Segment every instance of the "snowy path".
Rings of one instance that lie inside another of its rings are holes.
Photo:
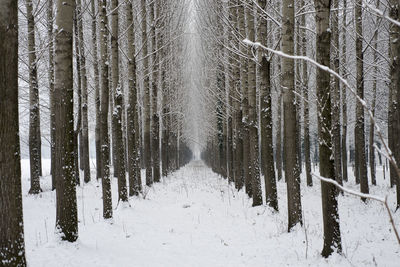
[[[195,161],[153,186],[147,194],[146,199],[136,198],[130,199],[131,207],[118,207],[114,212],[114,217],[112,221],[105,222],[102,218],[101,188],[96,181],[77,189],[79,216],[79,240],[73,244],[59,241],[54,233],[55,205],[55,193],[49,190],[50,177],[46,177],[42,186],[45,191],[39,197],[27,196],[29,180],[23,181],[24,203],[24,214],[27,250],[27,256],[30,266],[235,266],[276,266],[289,265],[293,266],[324,265],[357,266],[364,265],[397,266],[400,261],[400,251],[393,238],[383,210],[378,204],[371,203],[369,208],[363,207],[360,201],[351,197],[341,197],[340,202],[342,206],[341,213],[342,229],[345,257],[333,255],[329,262],[319,256],[322,245],[322,226],[319,185],[311,189],[302,188],[305,219],[305,228],[299,227],[291,233],[287,233],[286,200],[285,185],[282,181],[278,183],[278,193],[280,197],[280,213],[273,213],[269,208],[263,207],[251,208],[251,200],[242,192],[237,193],[226,181],[212,172],[199,161]],[[116,182],[114,178],[113,185],[113,203],[115,208],[117,202]],[[355,211],[359,213],[357,217],[353,216]],[[307,230],[307,244],[304,235]],[[369,218],[370,222],[366,222],[365,218]]]

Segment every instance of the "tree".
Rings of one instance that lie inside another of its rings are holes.
[[[30,194],[37,194],[42,191],[40,187],[41,165],[41,144],[40,123],[39,100],[39,90],[37,74],[37,63],[35,41],[35,24],[33,10],[33,4],[32,0],[27,0],[26,4],[28,27],[28,41],[29,63],[29,98],[30,106],[29,129],[29,150],[30,160],[31,182],[31,187],[29,191]]]
[[[55,171],[55,147],[54,143],[55,139],[55,129],[54,98],[54,45],[53,38],[54,40],[53,31],[53,0],[49,0],[47,4],[47,25],[49,44],[48,48],[49,58],[48,78],[49,82],[49,88],[50,122],[50,133],[51,163],[52,185],[52,190],[56,189],[55,175],[53,175]]]
[[[110,147],[108,127],[109,105],[109,94],[110,96],[109,84],[108,49],[107,45],[108,43],[108,37],[109,33],[107,29],[108,20],[106,13],[106,7],[107,3],[106,0],[102,0],[99,7],[100,35],[99,41],[100,45],[100,86],[101,90],[100,111],[99,120],[100,118],[100,128],[101,162],[102,168],[101,173],[103,200],[103,217],[107,219],[111,218],[113,213],[112,208],[111,189],[110,168]]]
[[[295,97],[294,74],[294,63],[293,59],[286,58],[282,58],[282,74],[284,78],[282,78],[281,85],[283,96],[284,130],[284,149],[285,175],[287,186],[288,208],[288,228],[289,232],[297,223],[302,223],[301,195],[300,192],[300,174],[298,165],[296,139],[296,114]],[[294,55],[294,0],[284,0],[282,3],[282,34],[281,47],[283,52],[289,55]]]
[[[119,63],[119,47],[118,43],[119,25],[118,13],[119,7],[118,0],[112,0],[111,3],[111,71],[112,92],[114,97],[114,109],[112,115],[113,132],[115,145],[114,143],[115,150],[114,150],[116,161],[117,166],[114,166],[114,177],[117,177],[118,181],[118,200],[124,202],[128,201],[128,195],[126,183],[125,158],[125,151],[123,139],[122,123],[123,101],[123,94],[121,90]]]
[[[0,265],[5,266],[26,266],[24,236],[21,182],[20,147],[19,134],[18,83],[18,16],[17,1],[8,0],[0,1],[0,39],[0,94],[1,96],[0,105],[0,207],[1,218],[0,219]]]
[[[335,167],[333,158],[331,133],[332,129],[332,109],[331,100],[330,77],[329,73],[319,68],[318,67],[316,79],[318,103],[318,130],[319,144],[320,166],[320,172],[321,176],[335,180]],[[332,253],[334,248],[341,252],[341,245],[338,208],[337,199],[336,187],[332,184],[323,181],[321,182],[322,202],[323,215],[324,237],[324,243],[322,256],[327,257]],[[315,0],[316,20],[317,29],[316,48],[316,58],[317,62],[325,66],[330,66],[330,54],[331,34],[329,22],[330,20],[331,0]]]
[[[390,125],[389,131],[392,135],[391,138],[393,138],[392,143],[389,142],[390,148],[393,152],[396,162],[400,162],[400,146],[395,138],[395,134],[399,132],[400,128],[400,112],[399,108],[400,92],[400,80],[399,73],[398,69],[400,65],[399,61],[400,51],[400,44],[399,40],[400,34],[400,26],[392,24],[390,30],[390,54],[391,58],[390,75],[390,79],[391,83],[390,87],[392,98],[393,104],[392,102],[393,107],[392,114],[388,114],[392,116],[392,121]],[[396,186],[397,196],[397,202],[396,209],[400,208],[400,179],[397,174],[396,170],[394,165],[390,170],[390,174]],[[398,1],[394,0],[389,1],[389,7],[390,17],[395,20],[400,20],[400,7]]]
[[[143,144],[144,162],[146,170],[146,185],[151,186],[153,182],[152,172],[151,155],[151,147],[150,124],[151,120],[150,107],[150,94],[149,61],[148,48],[147,25],[147,10],[146,12],[147,0],[141,0],[142,18],[141,24],[142,28],[142,42],[143,50],[142,48],[143,62],[143,75],[144,81],[143,85],[144,87],[143,91],[144,96],[143,101],[143,115],[144,119],[143,126],[144,137]]]
[[[129,95],[127,109],[127,135],[128,157],[129,188],[129,196],[139,195],[140,189],[140,173],[138,172],[139,164],[138,158],[139,148],[139,136],[140,132],[135,128],[138,124],[137,90],[136,69],[134,27],[132,9],[132,3],[128,1],[125,8],[126,16],[128,51],[128,78],[129,76],[128,85],[128,89]]]
[[[307,66],[307,62],[303,61],[302,64],[302,74],[303,96],[303,115],[304,123],[303,121],[304,133],[304,150],[305,164],[306,178],[306,182],[308,186],[312,186],[313,182],[311,172],[311,152],[310,145],[311,147],[310,140],[310,112],[309,85],[308,87],[309,78]],[[300,23],[304,28],[300,31],[301,37],[302,55],[307,57],[307,44],[306,21],[306,14],[302,15]],[[300,6],[303,7],[304,5],[304,0],[302,0]]]
[[[77,0],[77,14],[78,16],[77,21],[78,33],[79,55],[80,62],[81,84],[81,95],[82,99],[81,112],[81,122],[80,145],[81,149],[80,158],[80,163],[84,172],[84,182],[87,183],[90,181],[90,173],[89,150],[89,140],[88,117],[88,91],[86,64],[86,58],[84,46],[83,25],[83,20],[82,7],[81,0]]]
[[[151,38],[152,50],[153,71],[152,74],[152,85],[151,94],[152,98],[151,131],[151,151],[153,171],[153,178],[154,182],[160,182],[160,152],[159,141],[160,120],[158,112],[158,103],[159,81],[159,77],[160,61],[162,60],[160,56],[159,46],[160,38],[159,34],[160,30],[158,27],[160,18],[160,3],[153,1],[150,6],[151,11],[150,12],[151,32],[152,40]]]
[[[356,101],[356,124],[355,128],[356,164],[356,177],[360,182],[361,193],[369,193],[368,180],[366,161],[365,144],[365,129],[364,107],[360,101]],[[355,4],[355,14],[356,36],[356,65],[357,73],[356,77],[357,89],[357,94],[359,98],[364,99],[364,60],[363,43],[362,4],[362,0],[357,0]]]
[[[342,176],[344,181],[348,181],[347,158],[347,105],[346,88],[343,84],[342,87],[342,142],[341,146],[342,150],[342,156],[341,154],[342,162]],[[342,51],[342,74],[343,78],[347,79],[347,65],[346,67],[347,59],[347,52],[346,45],[347,47],[346,37],[347,15],[347,0],[343,0],[343,8],[342,23],[341,27],[342,31],[342,45],[341,43]]]
[[[334,158],[335,170],[335,178],[339,184],[343,184],[342,171],[342,160],[341,137],[340,112],[341,108],[340,95],[340,84],[339,79],[333,78],[331,87],[332,95],[331,99],[332,103],[332,110],[333,114],[337,114],[336,116],[332,116],[332,140],[334,153],[333,154]],[[332,0],[331,23],[332,34],[331,55],[331,67],[335,72],[339,73],[339,51],[339,40],[338,15],[339,11],[338,6],[338,0]]]
[[[57,0],[56,26],[58,31],[55,37],[55,100],[55,123],[56,127],[55,136],[55,142],[56,162],[55,167],[56,183],[57,187],[56,192],[56,227],[60,233],[62,239],[73,242],[78,238],[78,229],[77,206],[75,182],[74,138],[73,93],[73,69],[72,64],[73,50],[72,46],[73,36],[73,19],[75,7],[75,2],[72,0]]]
[[[97,35],[97,25],[96,21],[97,17],[96,12],[95,1],[91,0],[91,16],[92,22],[91,26],[92,36],[92,46],[93,50],[92,57],[94,73],[95,91],[95,111],[96,123],[95,130],[96,164],[96,174],[98,180],[102,177],[101,172],[102,167],[101,166],[101,153],[100,130],[100,92],[99,77],[98,58]]]
[[[270,59],[265,51],[259,51],[260,71],[260,91],[261,105],[260,110],[261,146],[261,167],[263,171],[265,183],[266,200],[267,204],[277,211],[278,211],[278,206],[276,182],[275,171],[274,167],[273,134],[272,111],[271,89],[270,74]],[[268,24],[266,19],[261,18],[259,25],[259,30],[258,34],[261,44],[267,45],[267,32]],[[259,0],[258,3],[262,10],[266,10],[267,6],[266,0]]]
[[[249,159],[250,156],[249,145],[248,116],[248,59],[242,56],[240,69],[241,71],[240,75],[241,81],[240,81],[242,97],[241,102],[242,118],[241,129],[243,144],[242,146],[243,148],[242,160],[243,164],[243,178],[246,192],[250,197],[252,196],[251,175],[249,165],[250,164]],[[246,37],[245,16],[245,10],[244,3],[240,3],[238,10],[238,22],[239,32],[242,40]],[[247,55],[246,47],[242,44],[240,47],[240,51],[243,55]]]

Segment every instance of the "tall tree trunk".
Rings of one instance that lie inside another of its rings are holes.
[[[76,90],[77,98],[77,116],[75,132],[74,139],[74,148],[75,168],[76,184],[79,185],[80,183],[80,172],[79,159],[79,155],[82,154],[81,143],[82,115],[82,87],[81,64],[81,59],[79,51],[79,41],[78,26],[79,14],[76,8],[74,18],[74,27],[75,59],[76,66],[77,86]],[[74,2],[77,3],[77,1]]]
[[[123,105],[123,95],[121,89],[119,66],[119,47],[118,43],[119,27],[119,11],[118,13],[119,7],[118,0],[112,0],[111,3],[111,64],[112,88],[114,99],[114,109],[112,115],[113,125],[115,136],[115,150],[112,152],[115,153],[116,160],[114,168],[114,177],[117,177],[118,181],[118,201],[128,202],[128,196],[126,180],[125,161],[125,149],[123,139],[122,121]]]
[[[294,73],[294,62],[292,59],[282,58],[282,74],[284,78],[282,80],[283,103],[284,115],[284,153],[285,175],[287,186],[288,210],[288,232],[298,223],[302,223],[302,213],[300,187],[300,175],[297,156],[296,139],[296,111],[295,96]],[[282,27],[282,39],[281,44],[283,52],[292,56],[294,52],[294,0],[284,0],[282,4],[282,12],[283,16]]]
[[[100,38],[99,37],[100,49],[100,68],[101,73],[100,78],[101,92],[100,115],[100,128],[101,162],[101,166],[103,201],[103,217],[107,219],[111,218],[113,212],[112,207],[111,190],[110,167],[110,146],[108,126],[109,104],[109,79],[108,58],[109,60],[108,51],[108,37],[109,33],[107,29],[108,25],[108,21],[106,13],[106,7],[107,3],[106,0],[102,0],[99,6]]]
[[[364,108],[361,102],[356,100],[356,124],[355,129],[356,157],[357,163],[355,167],[356,169],[356,175],[360,182],[360,188],[362,193],[369,193],[368,180],[367,168],[366,164],[365,141],[365,127]],[[364,100],[364,77],[363,64],[363,46],[362,7],[362,0],[357,0],[355,4],[355,13],[356,35],[356,54],[357,62],[356,60],[357,74],[356,78],[357,86],[357,96]],[[364,201],[366,200],[362,198]]]
[[[49,58],[48,76],[49,88],[50,122],[50,142],[51,164],[51,170],[50,172],[52,176],[52,190],[56,190],[56,184],[54,172],[55,172],[55,144],[54,146],[55,138],[55,129],[54,98],[54,52],[53,19],[53,0],[48,0],[47,7],[47,25],[49,44],[48,48]]]
[[[8,0],[0,1],[0,39],[0,94],[2,98],[0,102],[0,207],[0,264],[3,266],[26,266],[24,236],[21,182],[19,126],[18,89],[18,1]]]
[[[26,2],[28,34],[29,70],[29,100],[30,104],[29,131],[29,146],[30,164],[31,186],[29,193],[32,194],[37,194],[42,191],[40,186],[41,166],[41,143],[40,124],[39,101],[39,91],[37,73],[37,64],[35,40],[35,24],[33,12],[33,4],[32,0],[27,0]]]
[[[282,179],[283,162],[282,161],[282,96],[283,96],[282,92],[279,92],[279,94],[277,104],[278,105],[277,112],[277,120],[276,141],[276,163],[277,175],[278,181]]]
[[[258,126],[257,100],[256,93],[256,62],[252,55],[252,49],[249,49],[249,53],[250,61],[249,59],[248,79],[249,83],[248,90],[249,107],[248,112],[248,120],[250,147],[250,159],[249,166],[251,169],[251,173],[252,175],[251,180],[252,188],[253,206],[257,206],[262,205],[262,194],[260,177],[259,162],[259,149]],[[255,40],[254,6],[254,3],[250,3],[246,10],[247,12],[248,32],[248,36],[250,40]]]
[[[390,149],[393,151],[394,157],[397,163],[400,162],[400,146],[399,142],[395,138],[400,130],[400,112],[399,108],[400,92],[400,79],[398,70],[400,65],[399,61],[400,51],[400,44],[399,40],[400,34],[400,27],[396,25],[392,24],[390,30],[390,41],[391,63],[390,75],[393,106],[392,114],[392,121],[391,128],[392,138],[393,138]],[[396,210],[400,208],[400,180],[398,176],[395,168],[400,168],[398,166],[394,166],[390,169],[391,173],[390,172],[391,178],[396,186],[397,195],[397,199]],[[400,19],[399,8],[399,4],[397,0],[390,0],[389,5],[390,17],[397,21]]]
[[[272,106],[271,95],[272,94],[270,76],[270,60],[265,53],[259,50],[260,72],[260,95],[261,105],[260,109],[261,147],[261,167],[263,171],[265,183],[266,203],[278,212],[277,190],[274,163],[273,138]],[[267,21],[261,18],[258,35],[261,44],[267,47]],[[267,7],[267,0],[258,0],[259,6],[265,11]]]
[[[91,0],[91,17],[92,21],[91,26],[92,36],[93,62],[95,90],[95,113],[96,117],[95,136],[96,170],[96,178],[99,179],[102,177],[101,170],[102,169],[101,164],[101,151],[100,130],[100,124],[101,126],[100,117],[100,93],[99,76],[98,59],[98,55],[97,50],[98,52],[97,41],[97,24],[96,22],[97,18],[97,14],[94,0]]]
[[[59,31],[55,37],[55,117],[56,131],[55,135],[56,163],[55,170],[57,188],[56,191],[56,227],[60,233],[62,239],[73,242],[78,238],[78,222],[76,192],[74,148],[74,137],[73,90],[73,19],[75,7],[75,0],[57,0],[56,26]]]
[[[243,128],[242,117],[241,100],[242,96],[241,95],[243,77],[242,73],[245,70],[241,68],[244,67],[243,61],[236,52],[235,57],[237,65],[235,69],[236,85],[235,91],[236,95],[235,108],[235,146],[235,184],[237,189],[240,190],[243,188],[244,182],[243,147]],[[237,5],[235,17],[234,17],[236,21],[235,26],[238,33],[242,26],[243,21],[241,21],[241,15],[243,11],[242,6]],[[236,49],[241,50],[242,46],[240,40],[236,45]]]
[[[89,140],[88,117],[88,96],[86,64],[86,59],[84,46],[83,27],[83,17],[81,4],[81,0],[77,0],[78,27],[79,45],[80,64],[81,70],[81,92],[82,98],[81,121],[82,123],[81,128],[81,132],[80,145],[82,152],[80,155],[80,162],[84,172],[84,182],[87,183],[90,181],[90,172],[89,149]]]
[[[341,146],[342,152],[341,159],[342,157],[342,176],[344,181],[348,181],[347,158],[347,99],[346,86],[342,85],[342,142]],[[347,52],[346,48],[347,48],[346,36],[347,16],[347,0],[343,0],[343,6],[342,25],[341,30],[342,28],[342,46],[341,44],[342,50],[342,77],[347,79],[347,55],[346,57]]]
[[[340,98],[340,85],[339,80],[334,76],[332,83],[331,89],[332,93],[332,113],[336,115],[332,117],[332,135],[333,151],[335,170],[335,179],[339,184],[343,184],[342,172],[341,155],[342,151],[341,146],[341,138],[340,129],[341,131],[340,118],[341,105]],[[331,19],[332,39],[331,50],[332,58],[331,63],[331,67],[335,72],[339,73],[339,38],[338,15],[338,0],[333,0],[332,3],[333,7]]]
[[[160,51],[158,51],[160,38],[159,34],[160,30],[158,28],[159,24],[158,21],[161,15],[159,12],[160,11],[159,7],[160,3],[152,2],[151,6],[150,19],[151,24],[152,46],[153,69],[152,80],[152,111],[151,118],[152,116],[151,143],[151,151],[153,171],[153,178],[154,182],[160,182],[160,163],[159,130],[160,129],[159,122],[160,120],[158,112],[158,102],[159,80],[159,64],[162,59],[160,57]]]
[[[376,175],[375,152],[374,142],[375,130],[375,124],[373,120],[370,120],[370,125],[369,148],[369,161],[371,177],[371,181],[373,185],[376,185]],[[375,117],[376,104],[377,90],[377,86],[378,78],[377,80],[378,71],[378,67],[376,64],[373,69],[373,95],[371,107],[373,116]],[[373,38],[373,50],[374,63],[378,62],[378,51],[377,53],[378,45],[378,39],[379,31],[378,26],[380,19],[377,17],[375,21],[375,27],[376,27]],[[380,0],[377,0],[377,7],[379,10],[380,4]]]
[[[127,135],[128,157],[129,188],[129,196],[139,195],[140,190],[138,176],[138,145],[137,141],[139,133],[136,131],[137,117],[137,90],[136,69],[135,46],[134,24],[132,11],[132,3],[128,1],[125,8],[126,16],[127,35],[128,47],[128,78],[129,76],[128,85],[128,89],[129,95],[127,109]]]
[[[328,72],[318,68],[316,79],[318,103],[318,132],[319,138],[320,172],[321,176],[335,180],[335,166],[333,158],[331,129],[332,131],[332,112],[331,101],[330,76]],[[335,248],[341,253],[341,243],[338,208],[336,187],[332,184],[325,182],[321,182],[322,201],[324,236],[324,244],[322,252],[322,257],[329,257]],[[331,34],[329,21],[331,6],[330,8],[331,0],[315,0],[316,20],[317,29],[316,44],[316,58],[317,62],[325,66],[330,66],[330,52]]]
[[[303,91],[302,89],[303,95],[303,112],[304,142],[304,150],[305,164],[306,178],[306,182],[308,186],[312,186],[313,182],[311,172],[311,152],[310,133],[310,129],[309,98],[309,93],[308,80],[309,82],[308,73],[307,62],[303,60],[302,65],[302,83]],[[302,55],[307,57],[307,31],[305,28],[300,31],[301,35]],[[304,27],[306,27],[306,14],[302,15],[300,24]],[[301,0],[301,7],[305,6],[304,5],[304,0]]]
[[[151,109],[150,102],[149,68],[148,42],[147,29],[147,13],[146,9],[147,1],[145,0],[141,0],[142,18],[141,24],[142,28],[142,41],[143,71],[144,80],[143,97],[143,114],[144,118],[143,123],[144,138],[143,143],[144,162],[146,171],[146,185],[151,186],[153,182],[152,174],[151,151],[151,147],[150,124],[151,120],[150,107]]]
[[[241,133],[242,131],[243,149],[242,159],[243,165],[243,178],[246,192],[250,198],[252,195],[252,191],[250,169],[249,161],[250,153],[249,147],[250,145],[249,141],[248,120],[248,66],[248,62],[247,58],[241,58],[241,84],[242,100],[241,106],[242,114]],[[245,14],[245,8],[242,3],[238,8],[239,28],[241,39],[243,39],[246,37]],[[239,47],[242,55],[247,55],[247,51],[243,44]]]

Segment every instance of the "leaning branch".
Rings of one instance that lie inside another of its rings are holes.
[[[387,196],[384,198],[370,194],[361,193],[347,188],[341,185],[336,181],[335,180],[323,177],[314,173],[312,173],[313,176],[321,181],[329,183],[334,185],[338,188],[345,192],[355,196],[360,197],[367,199],[371,199],[379,202],[383,204],[385,207],[387,211],[389,218],[391,224],[396,237],[399,244],[400,244],[400,237],[394,221],[393,216],[388,204],[388,200]]]

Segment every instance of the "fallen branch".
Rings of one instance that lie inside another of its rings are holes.
[[[400,244],[400,237],[394,221],[393,216],[388,204],[387,197],[387,196],[384,198],[377,196],[369,194],[361,193],[347,188],[342,186],[336,181],[332,179],[323,177],[314,173],[312,173],[313,176],[319,180],[322,181],[335,185],[335,186],[343,191],[352,195],[368,199],[371,199],[382,203],[385,207],[388,213],[389,219],[396,237],[399,244]]]

